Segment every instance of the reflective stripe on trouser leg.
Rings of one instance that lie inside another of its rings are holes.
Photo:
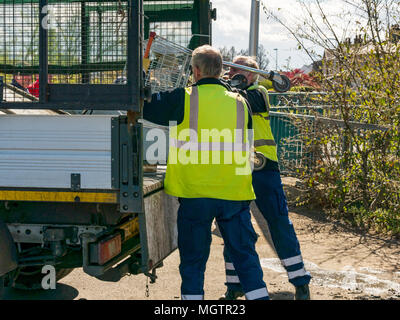
[[[306,271],[304,267],[304,263],[302,258],[301,255],[297,255],[299,256],[289,257],[291,258],[282,259],[281,262],[285,269],[286,269],[289,281],[293,282],[293,281],[297,283],[297,282],[301,280],[302,277],[311,277],[310,273]],[[296,278],[300,278],[298,279],[296,281]],[[299,285],[301,284],[296,284]]]
[[[264,287],[258,289],[246,292],[245,295],[247,300],[258,300],[262,298],[268,297],[268,292],[266,287]]]
[[[270,234],[277,253],[288,275],[289,282],[296,286],[298,286],[309,283],[311,278],[310,273],[305,270],[299,243],[293,226],[289,218],[286,197],[284,193],[279,172],[274,171],[262,170],[263,171],[253,172],[253,187],[257,198],[255,201],[258,208],[268,223]]]
[[[301,256],[297,256],[281,260],[282,265],[283,265],[287,272],[288,278],[289,280],[296,281],[295,278],[300,278],[297,281],[301,280],[301,277],[311,277],[310,273],[305,270],[302,258]],[[225,262],[226,280],[226,285],[228,289],[235,290],[242,290],[239,278],[232,262]],[[224,250],[225,261],[229,260],[228,256]],[[292,269],[295,271],[290,271]]]
[[[263,280],[263,274],[258,255],[255,249],[255,244],[257,236],[252,226],[250,218],[249,206],[247,205],[240,212],[229,218],[220,219],[217,216],[217,222],[220,230],[223,237],[227,254],[233,264],[227,265],[231,268],[234,265],[247,299],[268,299],[268,292],[264,281]]]
[[[225,262],[225,268],[226,280],[225,284],[229,290],[238,291],[243,291],[240,281],[233,264],[230,259],[226,249],[224,245],[224,247],[223,254]]]
[[[226,279],[227,283],[231,283],[240,284],[240,281],[238,276],[234,268],[233,263],[226,263],[225,265],[226,275]]]
[[[226,278],[226,284],[229,289],[234,290],[243,290],[240,281],[233,264],[232,262],[225,262]],[[262,288],[254,290],[245,293],[245,295],[247,300],[254,300],[268,296],[268,293],[267,288]],[[229,260],[229,256],[227,254],[225,249],[224,252],[224,256],[228,260]]]
[[[182,295],[181,300],[204,300],[204,296],[202,295]]]

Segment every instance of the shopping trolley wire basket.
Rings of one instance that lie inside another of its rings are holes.
[[[151,87],[151,91],[154,93],[170,90],[181,87],[185,87],[187,85],[190,74],[191,59],[192,51],[185,47],[181,46],[162,37],[157,35],[155,32],[151,32],[149,39],[145,41],[144,64],[145,69],[148,67],[145,80],[145,85]]]

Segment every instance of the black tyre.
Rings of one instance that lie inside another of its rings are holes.
[[[284,75],[280,75],[283,83],[281,84],[275,81],[272,81],[272,84],[275,91],[280,92],[286,92],[290,90],[291,85],[290,81],[288,77]]]
[[[258,171],[263,169],[265,167],[266,163],[266,158],[262,153],[258,152],[256,152],[254,156],[254,171]]]

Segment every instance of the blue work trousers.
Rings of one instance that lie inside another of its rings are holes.
[[[252,226],[249,205],[251,201],[233,201],[205,198],[179,198],[180,206],[178,212],[178,245],[180,257],[180,264],[179,269],[182,281],[181,286],[182,300],[200,300],[204,298],[204,275],[212,241],[211,228],[214,217],[218,223],[220,231],[224,241],[226,250],[236,267],[236,271],[248,300],[269,299],[266,285],[263,279],[263,274],[258,255],[255,250],[255,243],[258,238]]]
[[[299,243],[292,222],[289,220],[287,202],[279,171],[269,170],[261,170],[259,171],[254,171],[252,175],[253,179],[253,186],[256,196],[256,204],[258,208],[267,222],[273,243],[279,258],[288,275],[289,282],[295,286],[299,286],[310,283],[311,277],[310,273],[305,270]],[[236,265],[229,256],[229,252],[224,249],[224,253],[226,274],[226,284],[229,289],[236,290],[241,290],[241,284],[236,271]]]

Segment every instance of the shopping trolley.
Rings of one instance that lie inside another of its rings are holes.
[[[157,92],[186,86],[190,73],[190,61],[192,53],[190,49],[181,46],[159,36],[152,32],[146,44],[146,50],[144,56],[144,67],[149,69],[146,78],[146,85],[151,87],[152,92]],[[224,67],[232,67],[246,71],[252,72],[260,75],[267,79],[271,80],[274,88],[278,92],[287,92],[290,88],[290,80],[285,76],[273,71],[267,71],[253,68],[229,62],[223,61]]]
[[[145,81],[145,86],[150,87],[153,94],[154,93],[170,90],[181,87],[185,87],[187,85],[191,70],[191,59],[192,51],[189,49],[172,42],[158,35],[154,32],[151,32],[149,38],[146,42],[143,65],[145,70],[147,69]]]
[[[191,64],[190,64],[192,52],[190,49],[179,45],[160,36],[153,32],[151,32],[149,38],[144,42],[143,67],[145,74],[145,88],[150,88],[152,93],[156,93],[162,91],[166,91],[181,87],[185,87],[187,85],[191,71]],[[125,67],[123,76],[116,79],[115,83],[120,84],[124,84],[126,81],[125,72],[126,74],[126,65]]]
[[[187,85],[191,71],[191,62],[192,50],[179,45],[160,36],[153,32],[151,32],[148,40],[145,41],[145,51],[143,57],[143,67],[146,72],[145,81],[145,87],[150,88],[152,93],[170,90],[181,87],[185,87]],[[267,79],[271,80],[274,88],[278,92],[287,92],[290,88],[290,80],[285,76],[273,71],[267,71],[253,68],[229,62],[223,61],[224,67],[232,67],[246,71],[252,72],[260,75]]]

